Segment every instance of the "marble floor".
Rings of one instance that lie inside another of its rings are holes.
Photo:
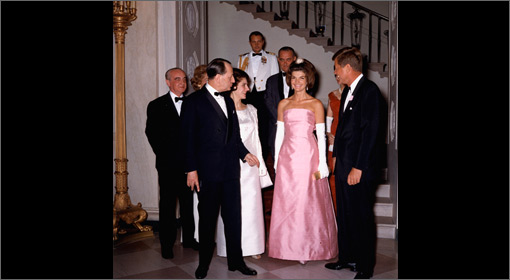
[[[179,241],[174,246],[174,258],[169,260],[161,258],[160,244],[157,231],[153,237],[121,245],[113,249],[113,279],[193,279],[195,271],[198,265],[198,252],[190,248],[184,248]],[[227,259],[214,254],[206,279],[243,279],[247,278],[258,279],[352,279],[356,273],[346,269],[336,271],[327,269],[323,266],[328,262],[336,261],[336,259],[325,261],[311,261],[303,265],[295,261],[289,261],[269,258],[265,252],[259,260],[249,257],[245,257],[245,263],[259,273],[255,276],[246,276],[237,271],[232,272],[227,269]],[[391,239],[378,239],[377,246],[376,264],[373,279],[396,279],[398,275],[398,241]]]

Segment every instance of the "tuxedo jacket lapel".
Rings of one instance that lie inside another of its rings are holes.
[[[218,116],[223,122],[226,126],[227,122],[227,119],[223,111],[216,100],[212,97],[208,90],[206,89],[204,93],[205,95],[206,93],[206,97],[209,101],[216,112]]]
[[[358,99],[358,94],[357,94],[362,86],[366,78],[364,77],[362,77],[359,81],[354,90],[352,94],[352,100],[348,101],[347,105],[345,108],[345,112],[343,113],[349,114],[350,112],[350,108],[356,104],[359,98]],[[346,96],[347,98],[347,93],[344,95],[342,92],[342,100],[345,100]],[[340,110],[344,110],[343,109],[342,103],[341,106]]]
[[[166,95],[167,97],[165,100],[165,108],[167,108],[169,113],[170,113],[172,117],[176,117],[179,118],[179,115],[176,108],[174,102],[170,99],[172,98],[170,94],[170,92],[169,91]]]
[[[283,100],[285,98],[284,95],[284,84],[283,77],[280,71],[277,81],[278,79],[278,91],[280,99],[281,100]]]
[[[339,119],[341,122],[342,118],[341,117],[343,116],[344,112],[344,106],[348,92],[348,87],[346,86],[342,92],[341,97],[341,103],[339,109]]]

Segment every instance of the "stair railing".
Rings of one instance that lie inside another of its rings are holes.
[[[242,1],[239,3],[255,3],[259,5],[262,11],[266,11],[275,12],[279,19],[288,19],[294,21],[298,28],[310,28],[315,36],[320,35],[324,36],[324,31],[322,26],[319,30],[318,26],[309,27],[309,17],[313,17],[315,23],[316,11],[317,2],[325,3],[324,8],[318,9],[323,12],[320,16],[326,16],[325,29],[326,33],[330,35],[330,41],[331,45],[336,45],[336,28],[340,29],[340,45],[346,45],[345,34],[347,28],[347,33],[351,32],[350,20],[348,17],[350,10],[366,12],[368,15],[368,52],[367,56],[368,62],[372,62],[372,48],[374,36],[377,43],[377,62],[381,62],[381,43],[388,44],[387,30],[382,31],[382,23],[385,22],[386,26],[390,23],[388,17],[353,2],[349,1]],[[373,19],[377,20],[377,32],[375,37],[373,33]],[[335,15],[338,9],[336,4],[340,4],[340,15]],[[304,23],[299,20],[304,16]],[[353,42],[349,41],[352,46]]]

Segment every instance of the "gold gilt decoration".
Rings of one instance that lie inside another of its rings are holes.
[[[125,101],[125,35],[128,28],[136,18],[136,1],[113,1],[113,27],[115,36],[116,54],[116,97],[115,101],[116,119],[116,154],[115,163],[116,169],[115,173],[116,179],[116,192],[113,205],[113,240],[119,242],[119,234],[125,234],[128,230],[119,228],[120,221],[124,221],[127,225],[132,225],[142,233],[143,237],[153,236],[152,226],[143,226],[139,224],[147,219],[147,213],[142,207],[141,203],[134,205],[132,204],[128,193],[127,176],[128,174],[127,169],[126,140]]]

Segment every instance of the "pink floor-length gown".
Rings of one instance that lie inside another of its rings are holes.
[[[311,175],[318,170],[319,158],[317,140],[313,133],[315,126],[315,116],[313,112],[307,109],[294,108],[284,111],[284,124],[285,130],[284,139],[279,154],[276,171],[268,246],[268,256],[279,259],[304,261],[313,260],[327,260],[336,257],[338,253],[337,238],[337,227],[331,194],[327,178],[316,180]]]

